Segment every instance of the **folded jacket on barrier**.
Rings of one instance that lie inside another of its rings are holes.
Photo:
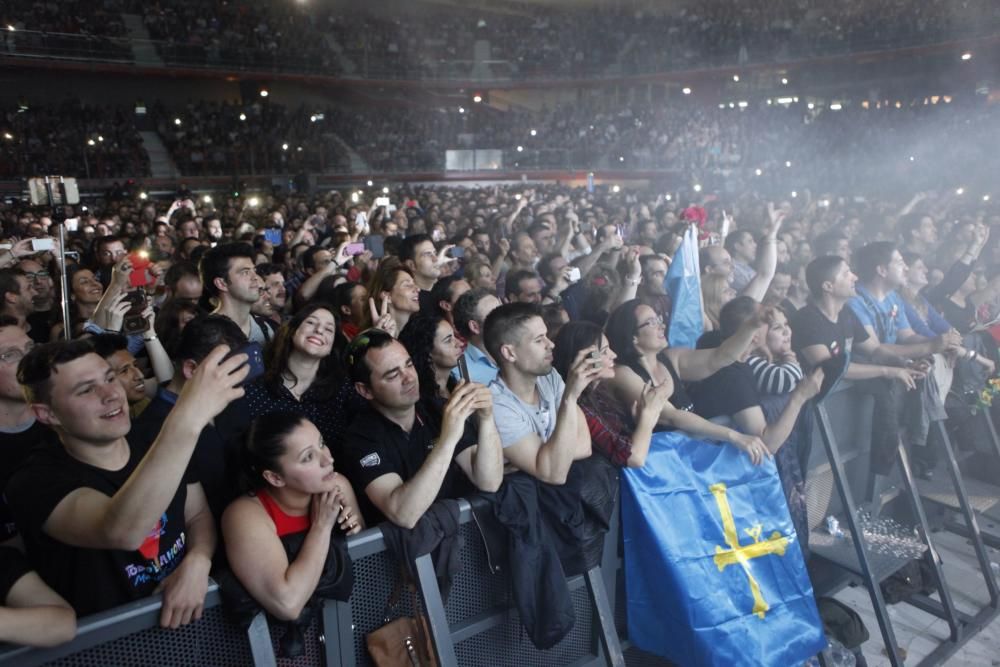
[[[406,529],[387,522],[380,524],[387,552],[401,564],[411,581],[418,581],[415,566],[416,559],[427,554],[431,555],[442,596],[446,598],[454,577],[462,567],[461,553],[462,541],[459,530],[460,509],[456,500],[442,499],[432,504],[411,529]]]
[[[639,648],[683,665],[756,666],[783,666],[800,664],[823,649],[826,642],[802,555],[773,460],[754,467],[744,453],[732,446],[696,440],[678,431],[654,434],[645,466],[625,469],[622,474],[622,515],[629,639]]]
[[[523,473],[508,474],[497,493],[482,495],[487,511],[477,501],[476,518],[481,530],[488,535],[487,544],[492,565],[496,567],[499,556],[495,538],[499,531],[506,531],[506,558],[501,566],[509,569],[514,602],[525,630],[536,648],[543,650],[553,647],[571,631],[575,622],[575,611],[566,578],[567,574],[580,573],[586,569],[583,556],[584,520],[580,492],[580,476],[571,472],[566,485],[556,486],[545,484]],[[561,555],[567,558],[565,570]]]

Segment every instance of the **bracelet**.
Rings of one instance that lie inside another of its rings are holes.
[[[641,277],[639,278],[626,278],[626,281],[628,285],[633,286],[637,286],[639,285],[641,281]]]
[[[148,336],[143,336],[143,340],[147,342],[151,341],[158,340],[158,336],[155,334],[151,335],[153,336],[146,337]]]

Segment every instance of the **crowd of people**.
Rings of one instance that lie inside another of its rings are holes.
[[[909,188],[962,187],[979,195],[989,194],[990,181],[966,170],[969,163],[981,165],[981,175],[998,168],[1000,113],[984,96],[935,97],[854,101],[836,110],[823,102],[760,100],[752,102],[709,104],[684,97],[668,102],[639,98],[625,105],[595,97],[538,111],[502,110],[475,104],[461,111],[399,104],[288,107],[262,98],[244,103],[190,102],[179,106],[160,101],[150,104],[150,119],[183,175],[338,173],[360,169],[371,173],[445,169],[447,150],[473,148],[501,150],[506,169],[656,169],[672,171],[709,187],[731,182],[737,187],[782,192],[828,189],[864,196],[875,188],[901,191]],[[1,177],[27,173],[61,173],[97,177],[149,175],[148,158],[136,131],[136,117],[129,108],[88,107],[69,101],[63,105],[8,108],[0,122]],[[942,183],[941,173],[962,176]]]
[[[583,550],[547,510],[579,506],[592,483],[588,464],[643,467],[655,431],[677,430],[743,451],[754,465],[776,456],[791,513],[807,550],[801,424],[828,371],[851,350],[845,376],[876,399],[871,470],[888,475],[899,442],[912,451],[918,475],[933,476],[938,459],[927,425],[947,412],[965,416],[996,370],[1000,324],[1000,219],[994,206],[922,192],[908,200],[766,202],[754,193],[666,199],[662,193],[544,186],[528,188],[400,187],[384,203],[356,202],[339,191],[271,197],[206,197],[183,191],[171,202],[107,196],[76,215],[65,266],[32,242],[51,236],[54,212],[14,203],[0,205],[5,248],[0,253],[0,477],[4,492],[0,640],[44,646],[69,640],[79,617],[162,591],[162,626],[177,627],[199,620],[211,571],[228,595],[289,624],[301,621],[318,598],[350,595],[345,537],[376,525],[411,530],[444,499],[484,492],[500,509],[536,493],[540,523],[568,573]],[[698,227],[704,332],[695,349],[667,344],[674,309],[664,281],[685,229]],[[59,272],[67,274],[70,340],[63,340]]]
[[[76,100],[68,100],[60,104],[31,106],[26,103],[0,109],[0,178],[13,179],[28,174],[65,174],[81,178],[140,177],[150,175],[150,162],[138,131],[133,110],[109,105],[86,105]]]
[[[928,44],[960,36],[982,35],[995,29],[1000,18],[994,3],[978,0],[957,4],[943,0],[914,4],[897,0],[839,3],[835,8],[815,0],[742,3],[735,12],[729,2],[687,3],[662,7],[655,3],[608,7],[552,7],[512,2],[483,8],[376,2],[346,13],[341,6],[298,6],[259,0],[231,3],[208,11],[201,0],[151,4],[115,0],[102,3],[95,20],[78,18],[87,14],[27,1],[8,3],[0,13],[4,24],[23,30],[82,35],[102,43],[117,57],[128,54],[117,39],[125,34],[121,13],[139,14],[165,63],[266,68],[392,78],[467,77],[475,72],[475,44],[481,40],[490,46],[484,66],[496,77],[594,76],[776,61],[870,49]],[[35,37],[8,35],[4,37],[16,50],[33,49]]]

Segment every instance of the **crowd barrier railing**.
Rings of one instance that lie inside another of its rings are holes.
[[[400,566],[387,554],[381,530],[376,527],[348,539],[348,548],[354,563],[356,585],[348,602],[325,601],[320,615],[305,633],[305,656],[294,660],[274,657],[282,629],[268,623],[260,613],[247,632],[226,620],[217,585],[211,584],[202,619],[176,631],[158,628],[162,600],[159,595],[80,619],[78,635],[72,642],[52,648],[1,647],[0,665],[69,667],[127,665],[269,666],[312,665],[360,667],[372,664],[366,649],[365,636],[385,624],[388,599],[399,582]],[[442,599],[429,555],[417,560],[418,586],[441,667],[476,665],[572,666],[625,665],[613,623],[614,612],[600,566],[568,580],[576,613],[576,626],[560,643],[546,651],[536,650],[523,630],[511,597],[508,573],[490,571],[486,551],[467,500],[461,500],[462,568],[453,581],[447,600]],[[415,615],[410,602],[404,595],[393,616]]]
[[[906,600],[908,604],[946,621],[949,627],[949,637],[939,643],[921,663],[925,665],[941,664],[995,617],[999,611],[996,585],[955,456],[942,423],[937,424],[943,437],[942,447],[953,488],[970,531],[971,540],[989,595],[989,602],[974,615],[964,614],[956,609],[949,585],[943,574],[942,559],[932,540],[930,524],[902,440],[896,448],[896,466],[891,480],[872,478],[870,466],[873,403],[869,395],[846,382],[815,406],[815,429],[811,442],[822,442],[823,450],[811,452],[807,478],[807,502],[809,506],[810,548],[813,554],[863,584],[867,589],[890,663],[895,666],[904,664],[880,585],[913,559],[913,553],[895,552],[874,545],[880,536],[859,514],[862,509],[873,517],[890,510],[889,517],[912,522],[921,559],[930,575],[937,599],[917,593]],[[834,515],[845,528],[846,537],[837,537],[821,527],[824,516]],[[858,502],[858,489],[866,489],[863,502]],[[837,586],[831,585],[826,592],[831,592]],[[817,586],[817,594],[825,592]]]

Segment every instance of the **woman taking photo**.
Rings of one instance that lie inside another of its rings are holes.
[[[553,367],[566,379],[579,351],[595,345],[600,355],[593,363],[603,366],[601,374],[584,391],[578,402],[586,417],[594,448],[605,456],[616,466],[642,467],[649,451],[650,441],[662,411],[667,405],[670,387],[665,382],[656,387],[648,383],[643,388],[639,398],[630,408],[615,398],[606,382],[614,378],[616,355],[599,327],[590,322],[570,322],[562,327],[554,342]]]
[[[365,527],[349,480],[334,470],[332,457],[318,429],[307,419],[295,413],[281,412],[253,421],[242,451],[244,483],[249,492],[229,505],[222,516],[222,529],[228,561],[234,576],[253,600],[275,618],[296,623],[297,629],[308,622],[302,612],[319,598],[346,599],[350,594],[353,579],[343,536],[361,532]],[[229,600],[240,600],[240,592],[229,588]],[[286,647],[286,654],[293,655],[298,647]]]
[[[614,377],[607,382],[621,405],[632,405],[640,400],[648,385],[659,388],[664,385],[668,400],[660,412],[657,430],[666,429],[682,430],[695,437],[728,442],[747,452],[755,465],[771,454],[761,439],[706,420],[691,412],[693,405],[682,384],[704,379],[741,358],[759,326],[759,321],[749,322],[717,348],[704,350],[668,347],[666,335],[667,323],[639,299],[634,299],[623,304],[612,313],[606,328],[607,337],[611,348],[617,356]]]

